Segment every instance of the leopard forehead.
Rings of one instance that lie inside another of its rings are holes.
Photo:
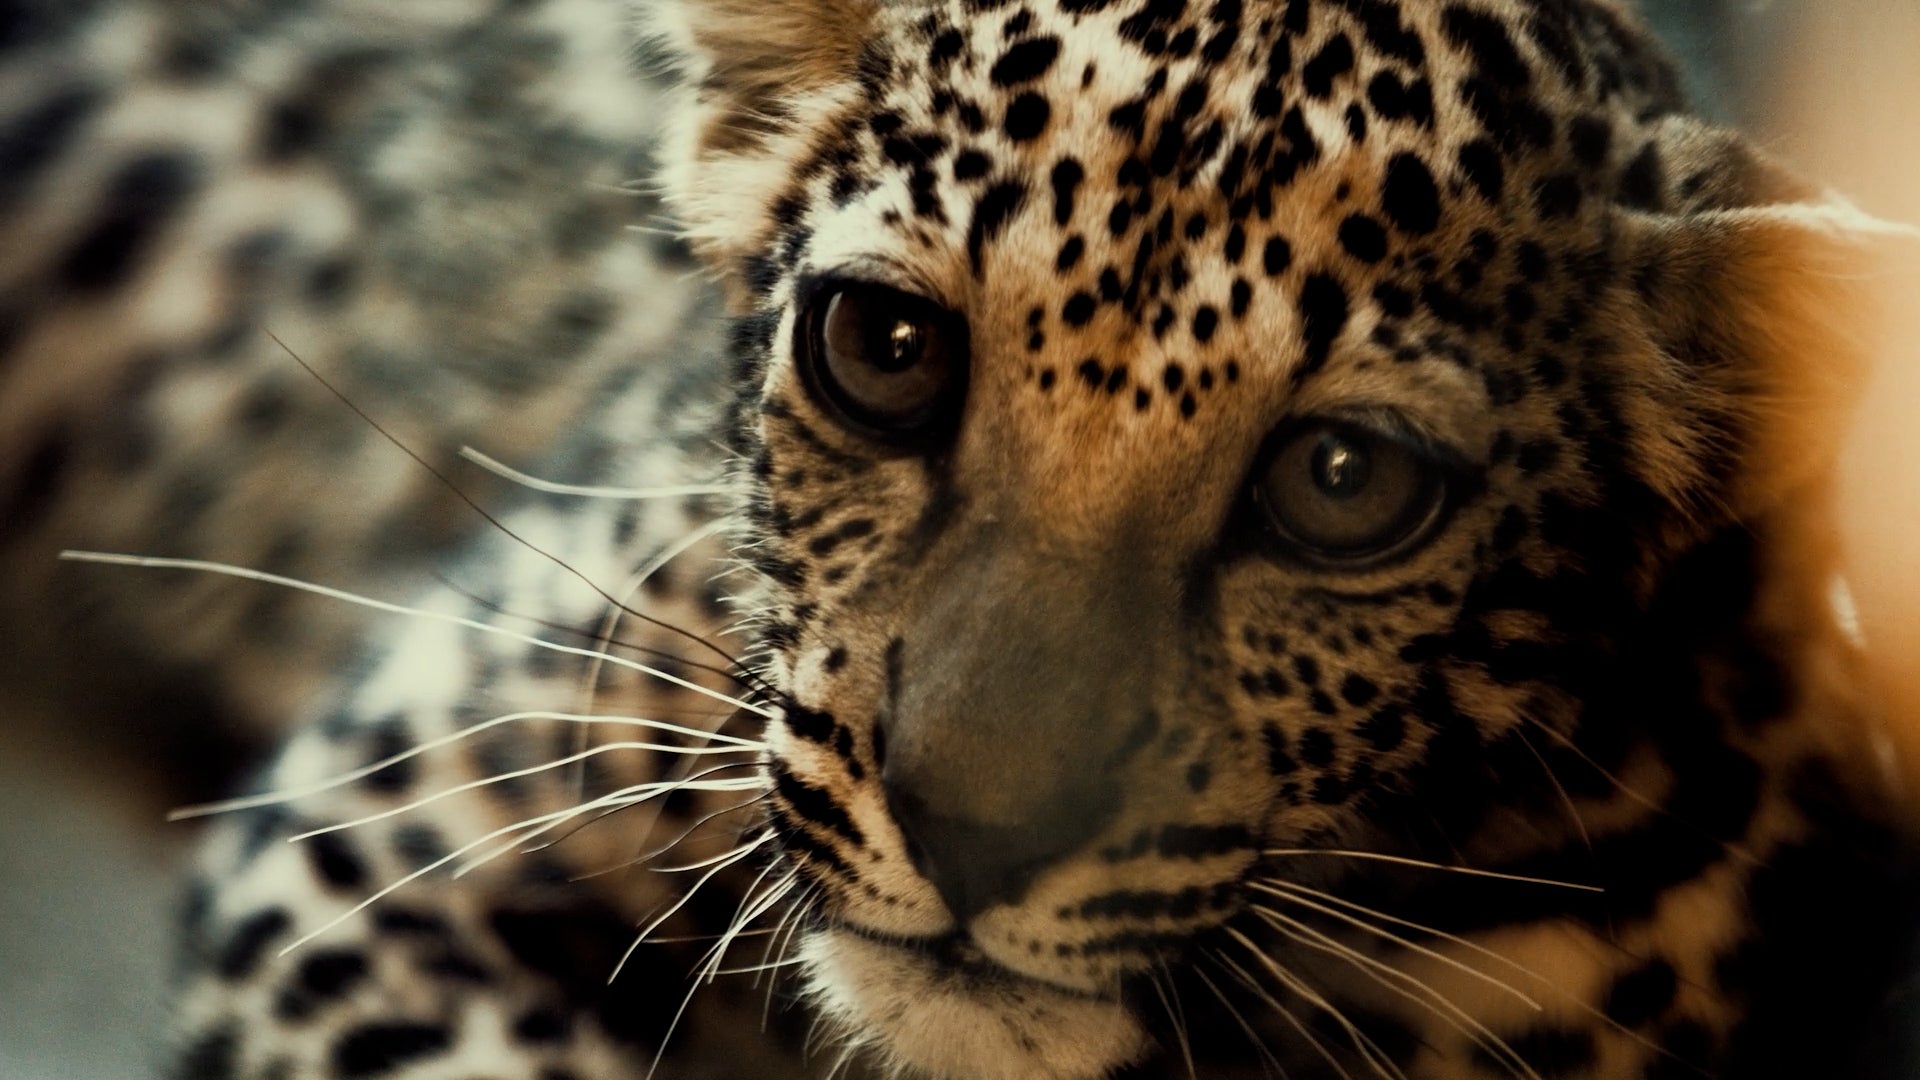
[[[772,208],[778,265],[804,272],[869,260],[978,316],[1004,311],[1022,339],[1051,321],[1073,330],[1113,320],[1144,341],[1206,348],[1281,278],[1297,305],[1298,367],[1317,368],[1353,309],[1377,301],[1396,312],[1408,305],[1398,295],[1485,241],[1477,229],[1554,229],[1599,201],[1643,205],[1657,199],[1659,161],[1622,152],[1647,140],[1620,136],[1677,106],[1670,80],[1629,25],[1605,7],[1546,6],[1497,14],[1476,6],[1356,2],[1328,4],[1061,4],[886,8],[875,14],[859,65],[861,87],[827,111],[798,120],[807,148],[787,162],[791,181]],[[1376,279],[1399,278],[1383,299],[1364,295]]]
[[[824,274],[876,278],[930,296],[968,318],[977,360],[975,385],[1012,406],[974,414],[968,435],[1070,477],[1096,465],[1095,444],[1122,461],[1167,452],[1166,479],[1189,475],[1210,455],[1245,455],[1281,409],[1408,404],[1416,423],[1475,456],[1488,450],[1495,432],[1471,419],[1506,401],[1536,363],[1545,333],[1560,352],[1585,314],[1551,294],[1596,289],[1610,269],[1594,248],[1612,207],[1658,207],[1669,183],[1649,128],[1678,105],[1670,75],[1631,23],[1607,6],[1342,3],[898,5],[874,12],[852,83],[789,105],[792,135],[770,164],[786,176],[765,211],[771,236],[747,259],[744,277],[767,311],[790,307],[796,288]],[[1454,369],[1339,362],[1367,350],[1374,360],[1450,359]],[[1134,414],[1132,425],[1086,419],[1092,411]],[[783,328],[764,327],[769,353],[784,351]]]

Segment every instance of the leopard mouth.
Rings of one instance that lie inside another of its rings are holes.
[[[878,933],[852,923],[839,923],[834,928],[877,947],[895,949],[917,958],[944,979],[976,986],[983,992],[1006,991],[1026,987],[1090,1001],[1118,1002],[1118,988],[1105,992],[1054,981],[1012,968],[995,960],[964,931],[921,937],[907,937]]]
[[[1046,1080],[1096,1080],[1142,1057],[1151,1043],[1146,1031],[1117,995],[1098,995],[1036,979],[999,965],[958,933],[925,939],[884,938],[842,923],[811,930],[800,949],[810,992],[820,1012],[837,1026],[849,1043],[876,1056],[944,1080],[985,1080],[1015,1076]]]

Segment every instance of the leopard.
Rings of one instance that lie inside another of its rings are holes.
[[[565,481],[497,501],[367,413],[380,383],[344,384],[359,445],[416,455],[374,505],[398,513],[427,491],[473,534],[422,556],[438,579],[401,603],[271,573],[249,585],[381,609],[245,793],[186,811],[216,820],[183,908],[177,1033],[166,1066],[176,1078],[924,1077],[945,1079],[1906,1077],[1920,1059],[1912,1007],[1920,860],[1824,525],[1838,429],[1872,348],[1871,268],[1886,246],[1911,241],[1690,112],[1671,64],[1628,6],[1609,0],[654,0],[498,5],[502,25],[569,26],[605,80],[572,87],[568,66],[486,67],[455,96],[461,108],[508,110],[502,131],[560,114],[644,145],[688,273],[599,266],[629,317],[585,360],[544,369],[525,320],[583,279],[531,271],[432,299],[439,317],[409,317],[403,253],[362,309],[235,335],[263,367],[284,350],[321,356],[302,393],[330,394],[329,341],[369,319],[404,335],[471,319],[544,381],[472,407],[427,389],[421,408],[523,448]],[[443,18],[483,57],[458,4],[354,20],[398,41]],[[493,204],[535,197],[570,151],[534,145]],[[435,218],[406,201],[363,235],[431,250]],[[386,177],[432,166],[442,145],[393,138]],[[147,204],[101,227],[107,254],[139,247]],[[255,460],[315,467],[292,437]],[[131,559],[177,575],[209,560]]]

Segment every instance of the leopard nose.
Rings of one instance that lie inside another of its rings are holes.
[[[1018,903],[1038,873],[1068,856],[1090,837],[1105,814],[1074,815],[1069,808],[1058,808],[1042,821],[1014,825],[990,824],[942,811],[940,802],[891,777],[885,783],[889,809],[905,840],[907,852],[917,871],[930,881],[957,922],[964,926],[980,913],[996,905]]]

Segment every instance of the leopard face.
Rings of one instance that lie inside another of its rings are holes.
[[[659,16],[692,59],[680,207],[736,297],[737,439],[765,671],[785,703],[770,733],[770,815],[813,921],[802,950],[816,1004],[883,1062],[937,1076],[1100,1077],[1168,1044],[1157,1028],[1159,976],[1211,956],[1228,1010],[1267,980],[1261,959],[1311,952],[1264,901],[1275,888],[1334,889],[1356,872],[1331,850],[1519,869],[1545,864],[1589,826],[1565,801],[1618,802],[1619,793],[1581,770],[1645,768],[1627,733],[1664,678],[1648,658],[1675,569],[1758,500],[1748,408],[1770,378],[1729,298],[1756,228],[1738,214],[1801,194],[1734,142],[1682,118],[1671,75],[1629,18],[1610,4],[1035,0],[1029,3],[789,4],[763,23],[712,4]],[[1271,994],[1309,1003],[1319,992],[1276,964]],[[1736,803],[1723,827],[1736,835],[1755,811]]]

